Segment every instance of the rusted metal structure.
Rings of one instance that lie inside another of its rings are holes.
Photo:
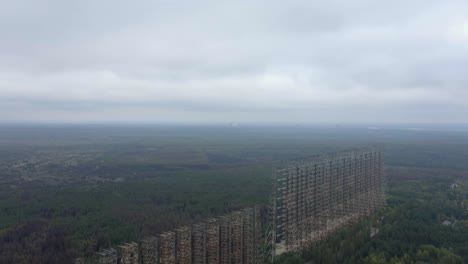
[[[162,234],[157,237],[149,237],[140,241],[140,245],[129,243],[120,246],[120,264],[135,264],[139,261],[144,264],[259,264],[285,252],[300,250],[311,243],[324,239],[345,225],[354,223],[370,215],[385,204],[383,168],[383,154],[381,148],[370,148],[280,163],[273,171],[273,192],[270,204],[257,206],[233,212],[217,218],[211,218],[189,227],[183,227]],[[118,262],[117,250],[110,249],[96,253],[96,263],[114,264]]]
[[[176,263],[179,264],[191,264],[192,262],[192,235],[191,228],[189,227],[184,227],[176,229]]]
[[[254,262],[254,245],[255,241],[254,239],[255,235],[254,208],[249,208],[242,210],[243,220],[243,263],[246,264],[253,264]]]
[[[220,264],[230,264],[231,262],[231,247],[232,249],[231,240],[231,217],[230,215],[226,215],[219,218],[220,232]]]
[[[176,262],[176,236],[174,232],[170,231],[164,233],[160,235],[160,244],[161,242],[160,256],[159,263],[162,264],[175,264]]]
[[[290,161],[274,169],[273,230],[273,256],[284,252],[299,250],[309,243],[325,238],[341,227],[349,223],[353,223],[371,214],[384,205],[383,155],[381,148],[371,148],[330,155],[314,157],[310,159]]]
[[[193,225],[192,230],[192,258],[193,264],[205,264],[206,262],[206,234],[205,229],[206,231],[206,227],[205,223],[201,223]]]
[[[220,262],[220,227],[218,219],[213,218],[206,220],[206,263],[209,264],[219,264]]]
[[[119,246],[120,252],[120,264],[139,264],[138,260],[139,254],[138,250],[139,248],[137,243],[131,242],[130,243],[126,243],[123,245]]]
[[[262,254],[264,253],[262,252],[263,248],[262,247],[264,243],[264,238],[262,235],[262,226],[264,226],[262,223],[262,216],[261,218],[262,211],[261,206],[256,206],[252,208],[253,212],[253,224],[252,237],[253,241],[252,250],[252,263],[257,264],[263,263]]]
[[[232,249],[231,254],[231,263],[243,263],[244,243],[243,236],[244,234],[243,229],[244,231],[243,220],[243,214],[241,211],[237,211],[233,213],[232,212],[231,225],[231,245]]]
[[[151,236],[141,240],[140,243],[139,250],[140,248],[140,256],[141,264],[156,264],[158,263],[159,255],[159,239],[153,236]]]

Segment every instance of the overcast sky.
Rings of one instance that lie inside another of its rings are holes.
[[[468,122],[468,1],[442,0],[376,0],[278,1],[274,0],[224,1],[168,1],[145,0],[135,1],[101,0],[12,1],[0,0],[0,121],[76,122],[268,122],[308,123],[321,122],[339,123],[360,122]]]

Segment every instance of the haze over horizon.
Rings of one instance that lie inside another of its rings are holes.
[[[136,2],[120,1],[43,1],[20,0],[2,2],[0,15],[0,122],[176,122],[203,123],[218,122],[341,123],[390,123],[468,123],[468,76],[466,72],[468,64],[468,2],[459,0],[443,1],[406,1],[334,0],[325,2],[303,1],[154,1],[144,0]]]

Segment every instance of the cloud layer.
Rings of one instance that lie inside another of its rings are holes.
[[[355,0],[309,1],[136,1],[31,1],[3,1],[0,16],[0,121],[41,121],[92,122],[108,121],[179,122],[402,122],[467,122],[468,69],[468,3],[461,1],[400,0],[392,1]]]

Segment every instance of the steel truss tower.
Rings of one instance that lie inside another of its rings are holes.
[[[135,243],[127,243],[119,247],[119,253],[113,248],[96,253],[92,263],[114,264],[119,263],[167,264],[259,264],[285,252],[300,250],[311,243],[327,237],[345,225],[354,223],[372,214],[385,204],[383,168],[383,154],[380,148],[365,149],[286,162],[273,169],[273,191],[270,204],[243,209],[217,218],[211,218],[188,227],[183,227],[141,240],[139,245]]]
[[[156,264],[158,259],[159,259],[159,242],[158,238],[152,236],[141,240],[140,243],[139,250],[140,248],[140,254],[141,264]]]
[[[385,201],[383,183],[383,156],[381,148],[372,148],[359,150],[311,158],[306,160],[297,160],[285,163],[274,169],[273,216],[273,256],[286,252],[300,250],[312,242],[320,240],[328,236],[346,224],[353,223],[373,213],[384,205]]]

